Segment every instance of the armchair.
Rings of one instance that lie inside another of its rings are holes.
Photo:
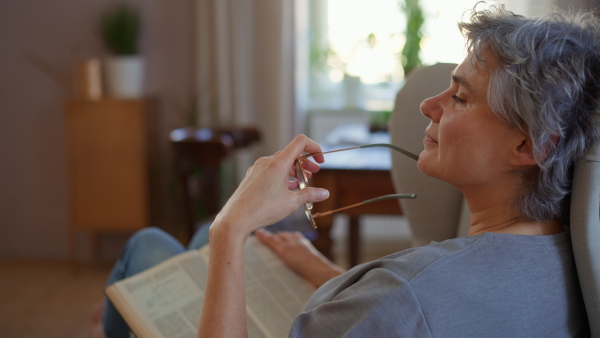
[[[576,164],[574,173],[570,215],[571,234],[576,265],[590,326],[592,337],[600,337],[600,143],[596,142]]]

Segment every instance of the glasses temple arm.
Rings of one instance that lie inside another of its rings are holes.
[[[414,199],[418,196],[417,195],[416,193],[412,193],[408,194],[393,194],[385,195],[378,197],[366,200],[361,203],[366,204],[367,204],[384,200],[391,199]]]
[[[300,156],[299,158],[305,158],[312,157],[320,155],[338,152],[349,150],[352,150],[361,148],[362,147],[359,146],[355,147],[340,149],[323,152],[315,153],[307,153]]]
[[[359,146],[358,148],[380,147],[386,147],[392,149],[401,153],[405,155],[406,156],[418,161],[419,158],[418,155],[412,153],[406,150],[401,148],[394,145],[382,143],[379,143],[375,144],[371,144]]]
[[[418,155],[412,153],[406,150],[396,146],[390,144],[380,143],[375,144],[371,144],[354,147],[341,149],[317,153],[311,153],[305,154],[300,156],[300,158],[305,158],[312,157],[325,154],[350,150],[363,148],[378,147],[386,147],[401,153],[406,156],[415,160],[418,160]]]
[[[352,208],[371,203],[389,199],[398,199],[402,198],[407,199],[415,199],[418,195],[414,193],[409,194],[391,194],[382,196],[375,198],[370,199],[354,204],[344,207],[325,212],[318,213],[312,214],[312,218],[316,218],[329,215],[334,213]]]

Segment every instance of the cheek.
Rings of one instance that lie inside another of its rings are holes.
[[[455,161],[472,151],[472,145],[475,143],[473,137],[473,126],[463,119],[455,118],[450,118],[440,125],[439,138],[439,156],[441,161],[449,160],[454,162]]]
[[[447,121],[443,129],[440,127],[440,140],[437,158],[440,168],[440,176],[445,180],[452,181],[458,177],[462,177],[470,174],[473,170],[477,171],[480,164],[481,157],[485,155],[485,149],[481,131],[470,121],[463,119],[456,118]]]

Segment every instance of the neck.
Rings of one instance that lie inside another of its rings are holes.
[[[522,219],[512,204],[515,194],[506,193],[505,195],[499,194],[497,189],[496,194],[484,193],[464,192],[467,203],[471,212],[471,226],[467,235],[477,235],[485,232],[502,233],[522,235],[546,235],[559,233],[565,230],[559,219],[546,222],[540,222]]]
[[[555,220],[548,222],[526,221],[518,219],[514,219],[506,222],[489,222],[483,221],[475,223],[472,222],[468,234],[469,236],[481,234],[485,232],[500,233],[523,235],[547,235],[556,234],[565,230],[559,220]]]

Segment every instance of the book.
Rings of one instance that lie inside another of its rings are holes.
[[[137,337],[167,337],[196,338],[205,290],[209,256],[208,244],[198,250],[191,250],[173,257],[145,271],[115,283],[104,291]],[[263,338],[287,336],[295,317],[301,313],[308,299],[315,290],[313,286],[290,269],[268,248],[251,236],[245,244],[246,280],[246,305],[249,336]]]

